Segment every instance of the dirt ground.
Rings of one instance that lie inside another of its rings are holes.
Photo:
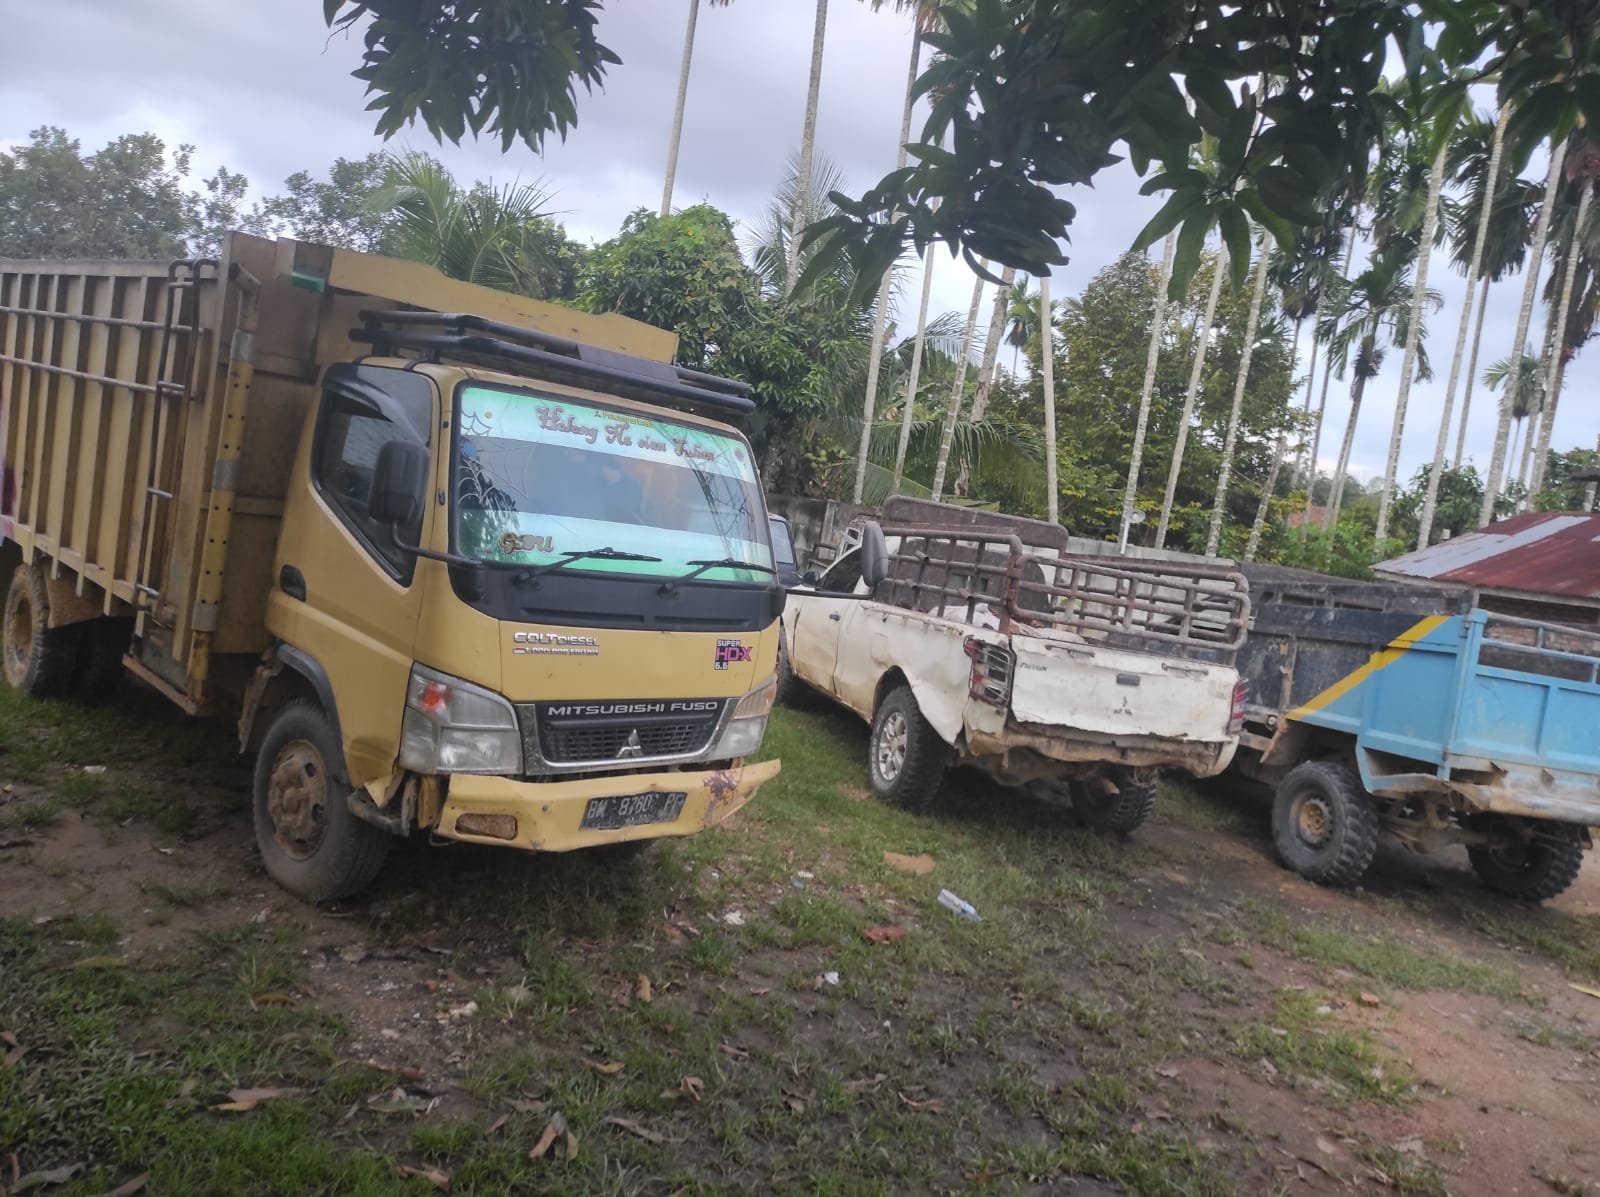
[[[1174,790],[1156,823],[1105,851],[1131,853],[1132,865],[1102,892],[1106,948],[1047,944],[1032,957],[1069,1000],[1119,1016],[1150,996],[1152,1025],[1176,1031],[1175,1051],[1152,1061],[1116,1109],[1130,1142],[1176,1125],[1237,1193],[1600,1194],[1600,999],[1573,986],[1600,988],[1600,868],[1591,861],[1575,888],[1540,911],[1485,896],[1460,855],[1420,861],[1385,849],[1363,889],[1340,893],[1306,884],[1277,865],[1260,808],[1225,785],[1202,797]],[[44,827],[0,827],[0,918],[43,927],[102,913],[119,929],[114,952],[147,970],[176,965],[187,943],[237,927],[292,928],[299,975],[287,994],[255,993],[253,1002],[310,1004],[338,1020],[343,1058],[388,1071],[428,1097],[428,1117],[490,1121],[506,1099],[484,1087],[485,1060],[523,1046],[522,1005],[544,1002],[538,979],[507,984],[508,961],[527,961],[531,927],[494,918],[495,895],[544,867],[537,861],[466,848],[403,847],[369,897],[336,908],[310,909],[279,891],[261,871],[244,802],[246,771],[224,767],[181,783],[192,820],[178,835],[135,816],[109,820],[92,806],[64,809]],[[677,858],[694,880],[649,896],[640,929],[606,935],[547,932],[545,942],[627,1005],[640,967],[656,978],[655,1008],[702,1018],[724,1001],[788,1003],[781,1020],[763,1014],[717,1045],[725,1063],[795,1051],[857,1053],[903,1032],[870,999],[834,997],[824,975],[827,937],[749,935],[734,941],[729,960],[705,975],[679,965],[709,951],[711,923],[724,935],[735,907],[751,921],[791,918],[793,902],[827,879],[845,908],[886,911],[914,935],[941,935],[944,915],[853,879],[851,863],[879,853],[851,817],[879,818],[853,787],[840,785],[821,814],[807,817],[800,761],[787,762],[786,823],[767,823],[757,809]],[[982,1085],[1020,1084],[1063,1101],[1095,1080],[1098,1059],[1072,1030],[1059,1039],[995,1037],[979,1049],[997,1068]],[[1034,1173],[1023,1163],[951,1170],[948,1188],[1084,1194],[1146,1191],[1136,1168]],[[979,1152],[1000,1138],[1017,1161],[1061,1135],[1061,1112],[1032,1097],[1018,1110],[983,1102],[950,1138],[951,1150]],[[963,1030],[971,995],[930,966],[907,979],[906,1018]],[[959,1068],[901,1097],[901,1102],[963,1103]],[[733,1174],[758,1187],[791,1188],[796,1177],[764,1172],[758,1158]],[[8,786],[0,812],[50,791],[50,778]],[[1001,836],[986,822],[958,818],[929,836]],[[424,895],[445,889],[470,917],[442,920]],[[838,771],[860,756],[854,724],[826,723],[844,742]],[[1080,837],[1080,831],[1042,814],[1049,836]],[[1149,1181],[1150,1191],[1188,1191],[1182,1180]],[[781,1091],[793,1111],[819,1099]],[[660,953],[631,964],[644,938]],[[883,1190],[914,1191],[891,1176]],[[839,1059],[840,1078],[859,1061]]]

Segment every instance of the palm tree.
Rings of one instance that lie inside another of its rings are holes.
[[[1467,276],[1468,284],[1450,369],[1434,454],[1428,474],[1427,487],[1419,517],[1418,550],[1428,547],[1437,504],[1438,492],[1452,419],[1454,399],[1467,346],[1467,339],[1473,311],[1474,285],[1483,273],[1484,255],[1489,229],[1492,204],[1482,202],[1476,224]],[[1511,112],[1509,105],[1502,105],[1492,136],[1490,153],[1484,172],[1484,190],[1486,195],[1496,194],[1505,131]]]
[[[975,280],[971,302],[965,325],[956,371],[947,407],[932,486],[933,501],[942,501],[944,484],[955,427],[963,395],[972,344],[981,303],[984,280],[980,274]],[[980,268],[986,272],[989,264],[986,259],[980,262]]]
[[[669,143],[660,216],[665,217],[670,214],[687,94],[700,0],[689,0],[689,10],[681,59],[674,114]],[[733,0],[710,0],[711,6],[727,6]]]
[[[1264,297],[1269,256],[1264,232],[1258,240],[1258,259],[1233,399],[1227,427],[1205,550],[1206,557],[1217,556],[1237,438],[1239,421]]]
[[[1126,549],[1131,527],[1161,343],[1165,328],[1165,307],[1177,235],[1175,230],[1165,238],[1162,263],[1158,277],[1146,363],[1122,509],[1118,549]]]
[[[1500,359],[1486,368],[1483,377],[1484,385],[1492,392],[1505,390],[1501,406],[1510,413],[1510,419],[1516,423],[1511,437],[1511,452],[1507,459],[1514,457],[1517,440],[1524,427],[1524,421],[1544,405],[1546,381],[1539,357],[1526,351],[1526,346],[1515,369],[1510,358]]]
[[[1333,480],[1324,526],[1332,529],[1338,518],[1365,386],[1381,369],[1387,344],[1406,342],[1413,306],[1413,289],[1407,278],[1410,266],[1408,248],[1402,244],[1374,255],[1356,278],[1345,284],[1333,298],[1333,311],[1324,315],[1323,334],[1335,358],[1335,371],[1342,379],[1347,367],[1352,369],[1351,407]],[[1419,339],[1416,348],[1416,375],[1425,380],[1431,377],[1427,356]],[[1427,303],[1436,309],[1442,301],[1435,291],[1426,295]]]
[[[1053,308],[1050,299],[1050,276],[1046,274],[1039,277],[1039,322],[1042,349],[1041,362],[1044,402],[1047,502],[1047,518],[1052,524],[1059,521],[1058,471],[1053,352],[1054,328]]]
[[[1539,272],[1566,154],[1566,142],[1558,146],[1552,145],[1551,160],[1544,196],[1540,206],[1529,250],[1529,266],[1513,342],[1520,352],[1525,343],[1535,297]],[[1501,491],[1507,439],[1511,417],[1510,405],[1502,402],[1479,518],[1480,526],[1486,526],[1491,520]]]
[[[914,346],[907,386],[900,436],[894,467],[894,493],[898,493],[904,473],[904,466],[924,352],[928,310],[934,265],[934,246],[931,242],[924,253],[923,278]]]
[[[1572,215],[1570,228],[1564,230],[1568,245],[1559,301],[1554,304],[1557,335],[1546,382],[1547,400],[1541,415],[1533,466],[1528,489],[1530,497],[1542,489],[1555,417],[1560,398],[1566,363],[1587,338],[1596,315],[1593,301],[1574,309],[1573,302],[1576,280],[1580,273],[1589,273],[1592,287],[1595,257],[1589,220],[1596,176],[1600,171],[1600,149],[1585,141],[1569,148],[1567,174],[1576,181],[1579,191],[1577,209]],[[1586,317],[1578,310],[1585,307],[1588,313]],[[1573,328],[1575,320],[1581,327]]]
[[[790,240],[797,248],[806,227],[805,212],[809,199],[810,166],[815,147],[815,134],[818,112],[821,75],[824,53],[828,0],[817,0],[807,96],[800,146],[798,175],[803,184],[790,223]],[[799,253],[791,251],[784,289],[786,294],[792,291],[799,274]]]
[[[870,345],[853,501],[859,505],[863,500],[881,359],[888,314],[894,269],[891,265],[880,282],[874,306],[872,339]],[[896,156],[896,171],[903,169],[906,162],[923,34],[937,19],[937,3],[933,0],[895,0],[896,11],[903,11],[908,5],[914,9],[913,33]],[[873,0],[874,11],[880,8],[884,0]]]
[[[995,295],[990,323],[984,343],[984,354],[980,369],[979,379],[968,421],[974,424],[981,423],[985,418],[989,395],[998,370],[998,353],[1005,323],[1007,299],[1016,274],[1015,267],[1004,267]],[[969,493],[972,461],[970,457],[963,456],[961,469],[955,485],[955,493],[964,498]]]
[[[1007,322],[1005,342],[1014,349],[1013,376],[1018,373],[1020,352],[1029,346],[1033,338],[1039,334],[1041,305],[1034,296],[1029,293],[1026,280],[1012,284],[1007,295]]]
[[[1195,352],[1171,458],[1163,502],[1153,543],[1156,549],[1164,548],[1188,436],[1212,333],[1224,275],[1227,270],[1227,251],[1225,241],[1221,246],[1212,265],[1212,278],[1204,314],[1196,330]]]
[[[431,265],[450,277],[521,294],[532,294],[540,249],[535,235],[547,217],[548,193],[540,183],[513,183],[496,190],[492,183],[463,191],[439,161],[415,151],[388,155],[384,186],[373,194],[373,206],[394,214],[395,224],[389,253]]]
[[[1405,424],[1410,388],[1423,329],[1423,310],[1427,297],[1426,285],[1435,235],[1438,225],[1439,203],[1446,166],[1448,143],[1443,130],[1433,130],[1439,142],[1429,173],[1410,314],[1408,319],[1393,424],[1380,497],[1374,540],[1380,543],[1386,539]]]

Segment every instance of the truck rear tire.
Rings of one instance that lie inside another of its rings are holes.
[[[1380,825],[1377,811],[1353,768],[1330,761],[1308,761],[1294,768],[1278,786],[1273,809],[1273,835],[1282,862],[1302,876],[1323,885],[1342,887],[1354,886],[1364,876],[1376,852]]]
[[[1154,770],[1117,770],[1113,776],[1119,791],[1109,794],[1092,793],[1087,783],[1077,782],[1071,788],[1073,808],[1084,822],[1093,829],[1125,835],[1131,834],[1153,814],[1160,780]]]
[[[22,564],[15,567],[5,601],[3,629],[4,671],[7,683],[17,691],[34,698],[60,698],[68,692],[76,669],[82,637],[80,624],[51,629],[49,625],[49,596],[43,572],[36,565]]]
[[[1536,828],[1526,841],[1516,834],[1508,835],[1506,843],[1494,846],[1470,846],[1467,851],[1472,868],[1487,887],[1505,896],[1528,902],[1540,902],[1559,896],[1575,882],[1582,864],[1583,846],[1565,825],[1556,823]]]
[[[880,798],[908,810],[923,810],[932,804],[943,782],[949,759],[948,748],[922,714],[910,687],[902,685],[889,693],[878,706],[873,719],[868,748],[869,777],[873,792]]]
[[[315,701],[302,699],[287,704],[275,717],[263,739],[254,774],[254,819],[257,841],[267,871],[283,888],[312,903],[348,897],[367,887],[380,871],[391,845],[391,834],[357,816],[349,807],[350,786],[341,778],[340,751],[325,713]]]

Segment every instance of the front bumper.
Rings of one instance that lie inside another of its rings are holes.
[[[715,826],[746,804],[761,786],[779,773],[782,763],[774,760],[710,772],[672,771],[613,775],[566,781],[526,782],[509,778],[460,774],[450,777],[435,833],[445,838],[538,851],[567,851],[632,840],[688,836]],[[608,830],[584,829],[581,824],[588,802],[597,797],[659,791],[688,792],[682,810],[676,820]],[[515,832],[509,836],[476,834],[458,827],[461,817],[466,816],[509,816],[515,820]]]

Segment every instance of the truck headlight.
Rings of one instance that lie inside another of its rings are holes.
[[[404,769],[423,774],[460,773],[515,775],[522,773],[522,748],[515,710],[501,695],[419,665],[413,665],[403,721],[399,762]]]
[[[715,759],[739,758],[751,755],[760,748],[770,712],[774,704],[777,691],[777,680],[775,674],[763,684],[740,699],[710,756]]]

